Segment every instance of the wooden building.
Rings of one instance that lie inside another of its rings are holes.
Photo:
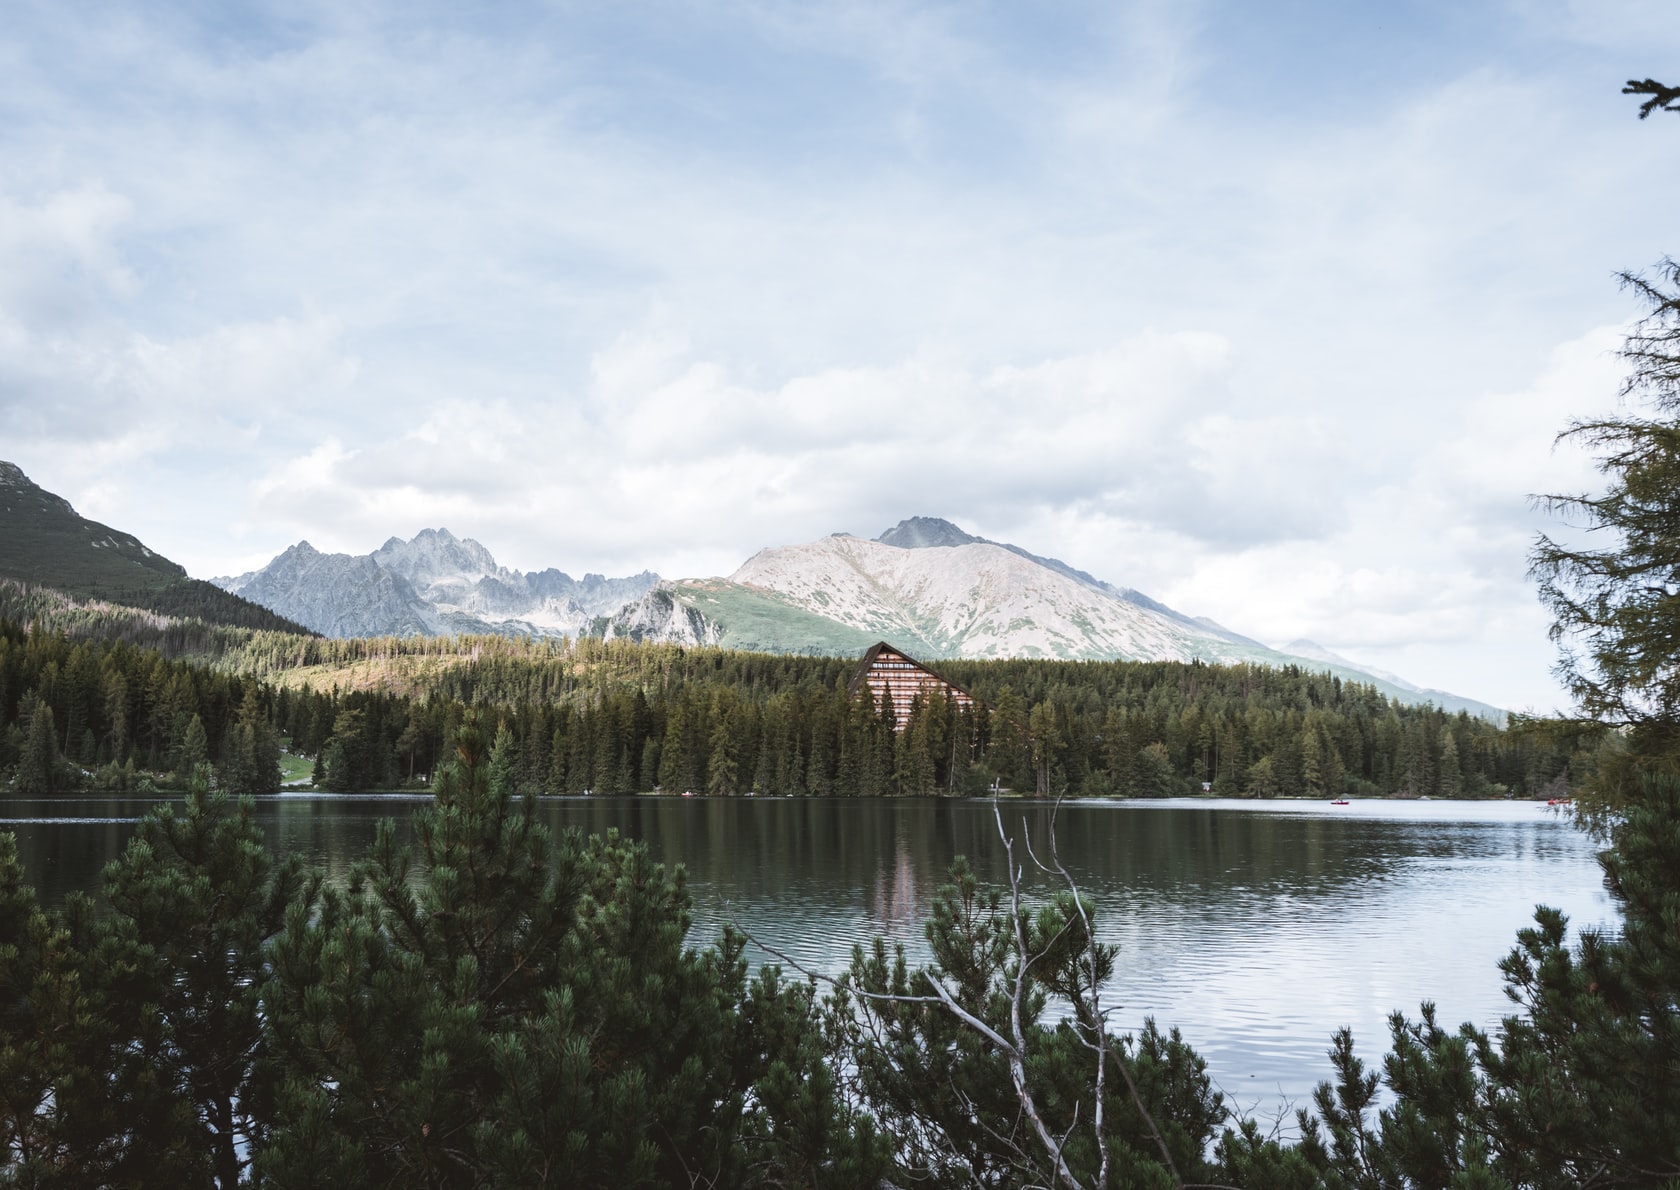
[[[884,698],[891,700],[896,731],[906,726],[913,699],[919,694],[925,698],[935,692],[942,693],[960,707],[974,707],[978,701],[969,692],[944,679],[885,642],[879,642],[865,652],[858,672],[848,687],[849,696],[854,697],[867,685],[878,707]]]

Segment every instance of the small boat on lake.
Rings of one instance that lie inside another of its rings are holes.
[[[1345,806],[1351,804],[1349,800],[1344,798],[1345,799],[1334,799],[1329,803],[1336,806]]]

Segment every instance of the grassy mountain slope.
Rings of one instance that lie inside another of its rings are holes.
[[[51,588],[81,599],[96,599],[182,618],[197,618],[209,623],[280,631],[307,632],[304,628],[260,606],[187,576],[183,567],[149,549],[134,536],[80,516],[66,500],[37,486],[17,466],[0,460],[0,577]]]
[[[705,619],[723,629],[719,647],[756,652],[835,656],[858,655],[879,640],[880,636],[803,609],[774,592],[754,590],[726,581],[668,583],[671,595],[699,611]]]

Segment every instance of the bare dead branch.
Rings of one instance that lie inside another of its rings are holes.
[[[1062,1146],[1055,1142],[1040,1114],[1028,1080],[1024,1059],[1026,1047],[1022,1017],[1022,1003],[1028,988],[1029,968],[1038,956],[1032,954],[1026,940],[1020,901],[1020,869],[1015,860],[1013,839],[1004,828],[998,803],[994,797],[994,816],[1000,836],[1004,844],[1010,884],[1010,913],[1016,949],[1016,968],[1010,1006],[1011,1028],[1016,1044],[1008,1053],[1012,1081],[1018,1098],[1041,1143],[1051,1157],[1058,1180],[1070,1190],[1084,1190],[1066,1163]]]

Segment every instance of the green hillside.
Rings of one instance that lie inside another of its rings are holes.
[[[66,500],[37,486],[15,465],[0,460],[0,577],[51,588],[81,599],[98,599],[178,617],[195,617],[210,623],[305,633],[304,628],[272,612],[203,581],[188,577],[183,567],[149,549],[134,536],[80,516]]]
[[[741,651],[821,656],[857,656],[881,637],[802,609],[776,594],[722,581],[672,584],[670,589],[674,597],[698,610],[709,622],[723,628],[721,647]]]

